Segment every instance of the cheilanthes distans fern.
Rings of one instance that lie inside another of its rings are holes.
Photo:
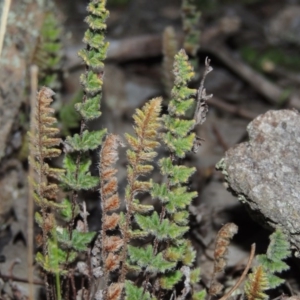
[[[83,95],[82,102],[75,105],[75,108],[81,117],[80,133],[66,139],[64,143],[66,155],[64,156],[63,166],[66,172],[60,179],[67,190],[71,191],[70,199],[65,199],[63,203],[66,210],[62,214],[67,222],[67,228],[58,231],[58,238],[67,250],[66,266],[70,263],[70,253],[75,250],[77,252],[86,252],[87,256],[87,271],[81,272],[88,277],[88,293],[90,293],[91,280],[94,274],[91,265],[89,250],[87,246],[96,234],[92,232],[88,232],[87,223],[85,219],[82,226],[78,226],[74,229],[75,218],[79,212],[82,218],[86,219],[86,214],[84,211],[79,211],[78,206],[78,191],[95,189],[99,184],[99,177],[92,176],[90,172],[91,160],[89,157],[89,151],[97,149],[102,143],[102,139],[106,133],[106,129],[92,131],[88,130],[88,122],[101,116],[100,107],[100,102],[102,94],[104,58],[105,60],[108,44],[104,39],[104,35],[106,28],[105,22],[109,14],[105,7],[106,1],[102,0],[95,0],[90,2],[87,8],[89,14],[85,21],[87,22],[89,27],[84,36],[85,49],[79,51],[79,55],[83,60],[86,65],[85,73],[81,75],[80,79],[83,89]]]

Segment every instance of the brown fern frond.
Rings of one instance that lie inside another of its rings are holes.
[[[118,182],[116,176],[117,171],[113,166],[118,159],[118,147],[122,144],[120,139],[117,135],[109,134],[107,137],[102,147],[100,154],[99,174],[101,179],[100,191],[101,195],[101,204],[103,217],[102,218],[102,228],[101,232],[102,246],[102,252],[101,256],[105,283],[104,292],[107,292],[109,276],[109,272],[116,269],[119,264],[118,260],[114,261],[114,266],[112,268],[111,257],[114,257],[114,252],[119,251],[123,244],[123,240],[118,236],[108,236],[106,231],[115,229],[119,222],[120,216],[116,213],[110,213],[114,210],[118,209],[120,205],[120,202],[118,194]]]
[[[157,154],[155,148],[159,146],[158,137],[158,132],[160,125],[161,98],[154,98],[144,105],[143,109],[137,109],[133,118],[135,122],[134,130],[136,137],[126,134],[126,138],[130,148],[127,152],[128,165],[127,170],[127,175],[128,183],[125,194],[125,200],[127,211],[125,220],[123,225],[121,228],[124,244],[122,249],[121,258],[122,263],[121,274],[119,279],[119,283],[124,284],[126,274],[127,270],[126,267],[127,249],[130,238],[131,217],[136,210],[134,201],[139,201],[134,198],[140,192],[148,192],[152,185],[150,181],[139,181],[139,177],[149,173],[153,168],[153,166],[149,164]]]
[[[169,99],[171,98],[171,91],[173,87],[174,81],[173,64],[174,66],[174,58],[178,51],[178,44],[175,33],[174,28],[170,26],[170,27],[165,28],[164,32],[163,33],[163,63],[162,67],[163,73],[163,80],[165,91]]]
[[[253,270],[253,272],[249,275],[248,280],[245,285],[245,293],[248,300],[263,300],[268,298],[268,296],[264,293],[269,287],[267,276],[262,266],[261,265],[259,266]]]
[[[50,89],[44,86],[37,94],[37,100],[34,108],[32,108],[34,111],[33,123],[29,134],[31,139],[31,147],[29,160],[36,175],[33,179],[34,185],[34,196],[38,203],[44,207],[44,211],[47,206],[51,208],[52,204],[47,200],[56,200],[56,196],[58,192],[58,188],[56,184],[47,182],[49,176],[55,177],[54,174],[57,175],[63,171],[56,169],[50,168],[46,162],[45,164],[45,159],[59,156],[62,152],[53,146],[60,145],[61,139],[53,137],[60,131],[57,128],[52,126],[56,122],[56,118],[52,116],[55,111],[49,107],[53,100],[52,97],[55,93]],[[43,218],[47,217],[43,214]]]
[[[224,271],[225,268],[227,263],[227,257],[226,257],[228,250],[229,243],[233,236],[237,233],[238,229],[238,227],[233,223],[227,223],[220,229],[217,235],[215,244],[214,257],[214,269],[209,290],[209,294],[211,295],[215,295],[220,292],[222,288],[221,284],[217,283],[215,279],[217,274]]]
[[[214,255],[214,272],[218,273],[224,271],[224,267],[226,266],[226,257],[225,257],[227,253],[229,244],[233,236],[237,233],[238,229],[238,227],[233,223],[227,223],[220,229],[216,238],[216,241]]]
[[[37,94],[36,102],[32,110],[33,115],[31,125],[31,129],[29,134],[30,138],[30,150],[29,161],[33,172],[31,180],[33,189],[33,198],[40,208],[42,219],[39,223],[42,230],[42,239],[41,243],[43,248],[43,256],[45,260],[48,253],[48,241],[51,235],[51,231],[55,228],[55,218],[53,212],[53,210],[60,205],[55,201],[57,200],[58,188],[57,184],[49,182],[49,177],[53,177],[57,178],[64,171],[48,167],[50,166],[44,160],[59,156],[62,152],[54,146],[60,145],[61,139],[54,137],[59,133],[59,129],[53,126],[57,119],[53,116],[54,110],[50,106],[53,100],[52,97],[55,93],[50,89],[44,86]],[[49,299],[50,292],[47,288],[47,299]],[[47,275],[45,277],[45,283],[48,287]]]

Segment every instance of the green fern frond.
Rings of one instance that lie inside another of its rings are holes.
[[[278,286],[285,281],[274,274],[276,273],[280,273],[284,271],[289,269],[289,267],[283,260],[287,258],[291,255],[290,246],[287,238],[279,228],[270,236],[270,243],[267,250],[266,254],[257,256],[258,261],[264,269],[267,275],[269,283],[269,288],[274,288]]]
[[[173,86],[174,80],[174,75],[172,71],[173,67],[174,59],[175,56],[178,51],[178,45],[175,32],[173,27],[166,27],[163,33],[163,63],[162,67],[163,71],[163,81],[165,89],[166,95],[167,93],[168,98],[171,98],[171,90]]]
[[[181,272],[177,270],[173,272],[172,272],[167,276],[163,276],[159,279],[160,285],[163,289],[168,290],[172,290],[176,284],[180,282],[183,276],[182,272]]]
[[[198,292],[194,292],[192,295],[192,300],[205,300],[206,298],[207,293],[206,292],[205,290],[202,290]]]
[[[267,250],[267,257],[275,262],[277,261],[281,261],[291,256],[290,245],[287,238],[283,233],[281,230],[277,229],[270,237],[270,243]],[[277,270],[278,273],[282,270]]]
[[[58,19],[53,11],[49,11],[45,13],[43,22],[37,44],[34,54],[33,59],[33,64],[37,65],[39,69],[39,84],[43,86],[47,86],[52,89],[57,90],[60,86],[58,79],[59,74],[58,71],[61,67],[62,55],[62,50],[63,46],[61,40],[61,23],[60,25]]]
[[[127,280],[125,283],[125,294],[126,292],[125,300],[155,300],[156,298],[151,297],[149,292],[148,291],[144,291],[144,289],[142,288],[137,287],[133,282]]]
[[[191,62],[194,67],[198,66],[197,53],[200,47],[200,38],[201,32],[199,28],[198,29],[201,13],[197,8],[196,4],[194,0],[182,0],[182,17],[184,36],[184,48],[188,54],[192,57]]]
[[[128,247],[128,251],[129,257],[131,262],[135,263],[140,267],[148,272],[152,273],[150,274],[162,273],[166,272],[166,271],[174,268],[176,264],[172,262],[170,262],[164,259],[162,253],[155,255],[153,251],[153,247],[152,245],[148,245],[144,248],[135,247],[129,245]]]

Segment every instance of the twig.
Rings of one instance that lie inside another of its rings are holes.
[[[11,0],[4,0],[3,8],[2,13],[1,19],[0,32],[0,57],[1,57],[3,46],[4,38],[6,30],[7,24],[8,15],[11,3]]]
[[[246,81],[256,90],[272,103],[276,105],[286,102],[289,107],[293,107],[300,110],[300,96],[296,93],[285,97],[285,91],[270,81],[239,59],[233,56],[231,52],[226,47],[221,44],[220,40],[226,36],[219,26],[214,27],[203,31],[201,37],[201,44],[204,46],[199,50],[206,53],[208,52],[214,55],[233,71]],[[107,56],[107,61],[114,61],[119,62],[161,56],[162,54],[162,40],[161,35],[154,35],[140,36],[131,38],[127,38],[119,40],[111,40]],[[82,65],[81,61],[76,57],[80,46],[67,49],[67,62],[66,69],[68,70],[79,67]],[[182,44],[183,38],[183,34],[178,34],[177,38],[180,44]],[[218,39],[218,43],[214,42]]]
[[[293,107],[300,110],[300,99],[299,95],[295,94],[290,95],[284,98],[285,91],[274,84],[268,80],[249,66],[239,59],[233,56],[228,49],[224,46],[220,44],[212,43],[207,46],[202,47],[202,50],[209,52],[213,54],[232,70],[240,76],[246,81],[256,90],[272,103],[278,105],[283,102],[287,103],[289,107]]]
[[[231,295],[240,285],[246,276],[251,266],[252,262],[254,258],[256,246],[257,245],[253,244],[251,246],[251,250],[248,262],[245,269],[244,270],[241,276],[234,286],[222,297],[218,300],[224,300],[228,299]]]
[[[24,278],[17,277],[12,275],[8,275],[0,274],[0,278],[1,278],[5,280],[11,280],[16,282],[29,283],[29,280]],[[38,285],[44,285],[44,282],[35,280],[34,279],[33,284]]]
[[[220,133],[220,132],[216,126],[215,125],[212,127],[213,131],[213,132],[215,135],[219,144],[220,144],[224,151],[227,151],[229,148],[228,144],[224,141],[224,139]]]
[[[252,120],[257,117],[257,114],[245,109],[238,107],[238,106],[227,103],[223,100],[217,97],[213,96],[212,98],[208,100],[208,104],[215,107],[223,110],[230,113],[241,117],[250,120]]]
[[[205,63],[205,69],[202,80],[201,81],[200,86],[197,92],[197,107],[196,107],[194,115],[195,125],[199,124],[200,125],[204,123],[208,109],[206,101],[210,99],[212,97],[212,93],[211,95],[206,95],[206,90],[204,87],[204,85],[206,77],[213,69],[210,65],[210,59],[206,56]]]
[[[150,35],[145,35],[127,38],[116,40],[108,40],[110,44],[107,55],[106,62],[112,61],[121,62],[132,60],[142,59],[146,59],[150,57],[157,57],[162,55],[163,49],[162,41],[163,41],[161,34],[148,34]],[[222,39],[221,36],[226,37],[226,35],[231,34],[238,29],[232,31],[224,32],[224,27],[222,24],[218,24],[210,28],[206,29],[201,32],[201,44],[209,44],[218,37],[218,40]],[[79,46],[67,48],[66,53],[66,69],[69,70],[74,68],[83,67],[82,62],[76,53],[81,49],[82,45],[77,45]],[[176,34],[176,38],[181,46],[184,39],[183,33],[178,33],[180,34]]]

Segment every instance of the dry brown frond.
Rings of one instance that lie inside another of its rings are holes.
[[[209,290],[209,294],[211,295],[215,295],[221,291],[222,287],[222,285],[217,282],[216,279],[216,275],[221,272],[223,272],[226,266],[227,260],[226,255],[227,253],[230,240],[237,232],[238,231],[238,227],[233,223],[227,223],[220,229],[217,235],[215,244],[214,257],[214,269]]]
[[[109,236],[106,231],[115,229],[118,225],[119,221],[119,214],[110,212],[119,208],[120,204],[118,193],[118,184],[116,176],[117,171],[113,166],[118,159],[118,147],[123,144],[117,135],[109,134],[103,144],[100,154],[99,175],[101,180],[100,189],[102,213],[102,227],[101,234],[102,246],[101,257],[104,275],[104,293],[109,296],[111,285],[109,287],[109,273],[114,270],[119,266],[119,260],[111,261],[112,258],[116,258],[113,252],[119,251],[123,244],[123,240],[118,236]],[[114,297],[110,299],[118,299]]]

